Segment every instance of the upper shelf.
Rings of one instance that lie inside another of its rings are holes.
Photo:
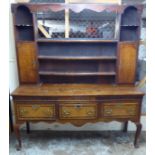
[[[46,38],[41,38],[43,39],[37,39],[37,42],[91,42],[89,43],[97,42],[114,43],[118,42],[118,40],[110,40],[96,39],[87,39],[83,38],[83,39],[70,38],[66,38],[62,39],[62,38],[55,39],[51,39],[50,37],[50,39]]]
[[[15,24],[15,26],[20,27],[33,27],[33,25],[31,24]]]

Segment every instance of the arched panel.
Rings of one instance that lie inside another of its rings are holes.
[[[139,25],[139,21],[138,12],[137,8],[133,6],[130,6],[125,9],[123,14],[122,15],[122,20],[121,24],[124,25],[131,25],[131,26],[135,25]]]
[[[32,15],[29,9],[29,8],[24,5],[21,5],[17,7],[15,15],[16,17],[15,21],[16,25],[32,25],[33,21],[32,20]]]

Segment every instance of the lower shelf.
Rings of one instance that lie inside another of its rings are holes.
[[[56,76],[114,76],[117,74],[114,72],[60,72],[46,71],[41,71],[40,70],[39,75],[43,75]]]
[[[46,55],[48,56],[44,55],[40,55],[39,54],[38,59],[43,60],[115,60],[118,58],[115,56],[52,56]]]

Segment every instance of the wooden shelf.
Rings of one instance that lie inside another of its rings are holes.
[[[21,27],[33,27],[33,25],[25,24],[17,24],[14,26]]]
[[[110,71],[112,72],[62,72],[48,71],[41,71],[40,70],[39,75],[47,75],[51,76],[49,75],[54,76],[115,76],[116,74],[117,73]]]
[[[39,58],[37,59],[42,59],[45,60],[43,59],[48,60],[115,60],[118,58],[115,56],[49,56],[41,55],[37,57]]]
[[[119,41],[117,40],[110,40],[96,39],[86,38],[88,39],[84,38],[80,39],[82,38],[78,39],[74,38],[61,38],[63,39],[59,38],[57,39],[53,39],[49,38],[51,39],[43,38],[41,39],[37,39],[37,42],[85,42],[89,43],[88,42],[93,43],[97,42],[96,43],[100,42],[107,43],[116,43]]]
[[[121,27],[139,27],[139,25],[121,25]]]

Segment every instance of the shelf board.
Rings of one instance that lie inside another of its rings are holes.
[[[121,25],[121,27],[139,27],[139,25]]]
[[[115,60],[118,58],[115,56],[50,56],[40,55],[39,54],[38,59],[42,59],[45,60],[43,59],[48,60]]]
[[[116,73],[112,71],[110,72],[62,72],[48,71],[41,71],[40,70],[39,75],[44,75],[59,76],[115,76],[116,74]]]
[[[33,25],[25,24],[15,24],[15,26],[20,27],[33,27]]]
[[[115,43],[119,41],[117,40],[110,40],[96,39],[86,38],[88,39],[84,38],[79,38],[81,39],[77,38],[79,39],[73,38],[61,38],[63,39],[60,38],[56,39],[58,38],[53,39],[49,38],[51,39],[45,38],[40,38],[42,39],[37,39],[37,42],[89,42],[91,43],[98,42],[96,43],[101,42],[105,43],[103,42],[108,43]]]

